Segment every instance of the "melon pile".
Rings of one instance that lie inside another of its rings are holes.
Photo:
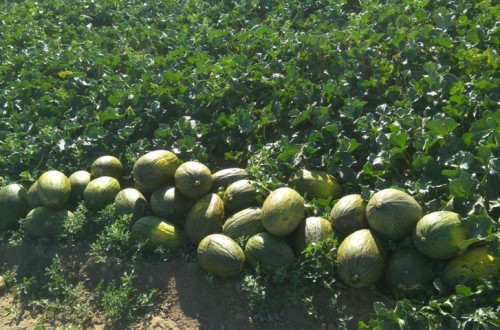
[[[343,195],[342,187],[334,177],[320,170],[300,169],[293,173],[285,185],[269,192],[243,168],[227,168],[213,172],[204,164],[194,161],[182,162],[173,152],[166,150],[154,150],[143,155],[135,161],[131,175],[133,184],[126,184],[122,162],[113,156],[104,156],[95,160],[89,171],[81,170],[68,176],[56,170],[44,172],[28,190],[18,184],[12,184],[0,189],[1,231],[15,229],[23,217],[25,233],[32,237],[52,237],[61,233],[65,219],[75,216],[70,210],[82,202],[90,210],[97,211],[112,203],[118,215],[131,214],[131,236],[144,243],[144,249],[153,252],[159,248],[172,249],[188,244],[196,245],[199,263],[203,269],[217,276],[225,277],[237,275],[248,265],[272,273],[291,266],[305,248],[335,235],[342,238],[336,257],[337,277],[347,285],[358,288],[369,286],[381,281],[396,295],[414,296],[432,289],[436,271],[432,260],[446,261],[441,276],[451,286],[460,283],[474,283],[486,276],[500,277],[500,260],[484,247],[476,247],[459,256],[459,244],[467,239],[467,232],[460,215],[449,211],[440,211],[424,214],[420,205],[413,197],[400,190],[386,189],[374,193],[367,202],[358,194]],[[328,219],[308,214],[305,204],[317,198],[335,200]],[[390,251],[389,242],[398,242],[411,237],[411,246]]]

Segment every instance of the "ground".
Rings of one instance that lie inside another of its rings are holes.
[[[132,266],[138,279],[134,282],[136,288],[146,291],[152,288],[159,288],[159,293],[155,298],[155,308],[138,320],[124,326],[131,329],[212,329],[216,330],[245,329],[323,329],[327,330],[338,329],[337,316],[329,310],[322,308],[329,299],[328,293],[322,291],[315,297],[318,308],[318,317],[308,316],[304,308],[287,303],[287,296],[283,294],[283,301],[276,301],[283,306],[280,315],[264,321],[253,318],[242,290],[243,277],[236,277],[228,279],[215,279],[202,270],[195,260],[176,258],[169,261],[153,261],[141,260]],[[67,262],[64,269],[77,276],[78,280],[84,283],[87,290],[91,290],[102,280],[106,282],[117,279],[133,265],[119,262],[98,263],[86,254],[86,248],[80,245],[65,251],[58,250],[50,243],[33,242],[13,247],[0,243],[0,270],[3,275],[9,271],[15,271],[19,281],[45,269],[43,260],[48,260],[57,253]],[[43,322],[39,313],[33,313],[31,308],[23,308],[19,300],[14,298],[14,290],[8,286],[0,294],[0,329],[34,329]],[[350,289],[339,284],[338,291],[341,292],[339,303],[346,306],[346,312],[353,317],[351,328],[356,329],[359,320],[369,320],[373,313],[373,303],[386,298],[369,289]],[[85,329],[123,329],[123,326],[108,324],[97,316]],[[45,323],[45,329],[54,328],[54,323]],[[62,324],[56,323],[55,328],[65,328]],[[283,287],[283,292],[289,289]]]

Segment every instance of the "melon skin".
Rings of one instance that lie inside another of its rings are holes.
[[[412,240],[416,248],[422,253],[428,257],[441,260],[453,258],[458,256],[459,250],[458,245],[467,238],[467,230],[459,214],[451,211],[436,211],[427,214],[420,219],[413,230]]]
[[[71,211],[64,209],[55,209],[44,206],[40,206],[30,211],[26,217],[24,225],[25,234],[35,238],[43,238],[41,237],[50,238],[59,235],[64,229],[64,223],[68,217],[73,219],[74,215]]]
[[[360,194],[352,194],[344,196],[337,201],[331,210],[329,219],[334,230],[340,232],[341,234],[348,235],[357,230],[369,228],[368,222],[366,216],[366,207],[367,203]]]
[[[109,155],[105,155],[98,158],[91,164],[91,170],[90,172],[93,179],[103,176],[108,176],[116,178],[117,180],[121,180],[123,176],[123,166],[121,162],[118,158]]]
[[[134,164],[132,172],[135,184],[137,189],[144,193],[149,193],[165,185],[172,185],[174,181],[174,176],[175,172],[180,165],[180,161],[174,153],[167,150],[155,150],[147,153],[138,158]]]
[[[142,193],[138,190],[134,188],[126,188],[119,191],[114,200],[115,210],[117,215],[131,215],[134,220],[138,219],[143,216],[146,212],[148,208],[148,204],[147,200]]]
[[[224,277],[234,276],[240,273],[245,267],[246,258],[243,249],[231,238],[225,235],[215,233],[217,234],[211,234],[202,239],[199,244],[197,250],[197,257],[199,263],[203,269],[217,276]]]
[[[165,218],[175,223],[183,228],[184,226],[185,219],[191,208],[194,204],[196,202],[186,197],[174,186],[165,186],[157,189],[151,194],[149,201],[151,209],[154,215]]]
[[[102,209],[108,205],[114,203],[117,194],[121,191],[121,187],[119,181],[112,177],[104,176],[91,180],[87,186],[84,191],[84,202],[86,207],[92,210],[98,210]]]
[[[295,261],[295,256],[290,246],[280,237],[274,236],[267,232],[261,232],[250,237],[245,245],[244,251],[247,262],[253,267],[258,267],[262,270],[269,273],[275,273],[283,269],[290,267]]]
[[[411,234],[414,227],[417,222],[423,215],[423,211],[419,203],[410,195],[400,190],[391,188],[387,188],[376,192],[369,200],[366,207],[366,215],[369,227],[382,237],[388,239],[397,240]]]
[[[247,208],[252,207],[257,205],[257,182],[250,180],[238,180],[228,186],[224,193],[223,199],[225,207],[228,211],[233,212],[237,212]]]
[[[153,252],[158,248],[162,248],[171,249],[183,246],[185,242],[185,237],[180,229],[175,224],[171,223],[164,219],[156,216],[147,215],[140,218],[132,225],[131,231],[132,237],[137,240],[146,241],[144,248],[148,251]]]
[[[189,161],[180,165],[175,172],[174,177],[175,185],[182,194],[188,198],[196,200],[208,194],[212,185],[212,174],[209,168],[204,164],[194,161]]]
[[[305,201],[299,193],[293,189],[288,187],[281,187],[271,192],[267,198],[264,201],[262,208],[263,218],[262,222],[266,230],[270,233],[277,236],[284,236],[293,232],[304,218],[305,214]]]
[[[222,229],[222,233],[232,238],[236,238],[248,236],[249,237],[254,235],[258,233],[266,231],[262,222],[263,217],[261,208],[255,207],[250,207],[235,213],[224,222]]]
[[[91,173],[84,170],[80,170],[73,173],[69,176],[71,186],[71,190],[70,201],[77,202],[83,200],[84,196],[84,191],[86,187],[91,180]]]
[[[300,254],[303,251],[309,246],[320,242],[326,240],[331,237],[333,232],[332,227],[330,221],[322,217],[312,216],[306,218],[300,223],[298,227],[293,233],[293,246],[296,254]]]
[[[19,219],[24,217],[28,211],[27,190],[21,184],[13,183],[0,188],[0,232],[8,230],[17,229],[19,226]]]
[[[293,173],[289,179],[289,186],[294,189],[302,195],[309,199],[319,198],[324,199],[330,198],[336,199],[341,197],[343,193],[342,187],[340,184],[333,176],[323,171],[314,169],[313,170],[301,169]]]
[[[224,204],[221,198],[217,194],[211,193],[199,199],[192,207],[186,217],[185,224],[186,235],[191,243],[198,245],[202,239],[210,234],[219,233],[222,231],[222,226],[224,222]]]
[[[37,189],[36,189],[38,197],[41,203],[45,206],[53,208],[60,208],[64,206],[69,199],[71,194],[71,183],[68,177],[63,173],[59,171],[55,170],[49,170],[51,171],[44,172],[38,179]]]
[[[43,205],[38,196],[37,190],[38,186],[38,180],[37,180],[30,186],[27,192],[27,196],[26,197],[28,205],[30,210]]]
[[[230,168],[222,169],[212,174],[212,185],[211,192],[216,193],[220,191],[225,191],[229,185],[237,181],[242,180],[250,180],[250,175],[246,169],[235,167]]]

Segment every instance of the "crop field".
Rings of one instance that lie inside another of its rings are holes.
[[[470,329],[500,329],[500,4],[491,0],[236,0],[68,0],[2,0],[0,7],[0,329]]]

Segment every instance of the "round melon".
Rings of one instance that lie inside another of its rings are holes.
[[[327,239],[332,236],[332,227],[330,221],[324,218],[315,216],[311,216],[303,220],[293,234],[294,248],[296,253],[299,254],[310,245],[320,242]]]
[[[188,239],[194,244],[198,245],[201,240],[210,234],[222,232],[222,226],[224,222],[224,205],[222,199],[217,194],[211,193],[199,199],[190,210],[186,218],[185,225],[185,229]]]
[[[26,197],[29,208],[32,209],[43,205],[38,196],[37,189],[38,185],[38,181],[35,181],[30,187],[27,192],[27,196]]]
[[[452,291],[457,285],[462,284],[474,287],[480,284],[483,279],[489,279],[495,281],[500,280],[500,249],[498,244],[496,248],[487,246],[476,247],[469,250],[464,254],[456,257],[447,262],[442,273],[442,280]]]
[[[91,173],[82,169],[71,174],[69,178],[71,185],[71,194],[70,199],[75,202],[83,200],[84,196],[84,191],[86,187],[91,180]]]
[[[366,201],[358,194],[345,195],[337,201],[330,212],[330,221],[333,229],[345,235],[348,235],[357,230],[369,228],[366,216]]]
[[[146,199],[140,191],[134,188],[126,188],[119,191],[115,197],[114,202],[116,214],[121,215],[125,215],[129,214],[132,215],[132,219],[137,219],[143,216],[147,212],[148,203]]]
[[[0,232],[13,229],[17,229],[19,225],[19,219],[25,216],[28,210],[27,191],[21,184],[13,183],[0,188]]]
[[[212,186],[211,191],[216,193],[220,191],[225,191],[229,185],[237,181],[242,180],[246,180],[250,179],[250,175],[246,169],[234,167],[235,168],[228,168],[220,170],[212,174]]]
[[[201,240],[197,249],[197,258],[199,263],[203,269],[217,276],[224,277],[234,276],[240,273],[244,269],[246,260],[243,249],[231,238],[222,234],[210,234]]]
[[[432,289],[434,277],[430,262],[425,256],[413,248],[404,248],[393,253],[388,260],[384,274],[385,285],[394,295],[409,298],[424,294]]]
[[[389,188],[376,192],[369,200],[366,207],[366,214],[368,223],[371,229],[384,238],[394,240],[400,239],[409,234],[411,234],[412,230],[419,219],[423,216],[423,212],[419,203],[410,195],[402,191],[393,188]]]
[[[387,253],[384,245],[382,239],[377,236],[374,232],[368,229],[361,229],[350,234],[342,241],[337,250],[337,272],[340,279],[346,284],[352,287],[357,288],[367,287],[377,282],[383,275],[387,259]]]
[[[266,272],[275,273],[283,269],[290,267],[295,261],[295,256],[291,248],[282,238],[274,236],[267,232],[262,232],[250,237],[245,245],[244,251],[247,262],[253,267],[257,267]]]
[[[132,237],[138,240],[142,241],[146,240],[145,247],[146,250],[154,252],[158,248],[170,249],[182,246],[185,242],[185,238],[180,229],[173,224],[159,217],[150,215],[142,217],[135,221],[132,227],[131,232]]]
[[[84,201],[87,208],[94,210],[99,210],[110,204],[114,203],[115,198],[121,189],[120,183],[113,177],[104,176],[91,180],[87,186],[84,191]]]
[[[71,184],[69,179],[66,175],[59,171],[55,170],[51,170],[43,173],[38,179],[37,190],[37,194],[39,199],[44,206],[55,208],[59,208],[63,206],[69,200],[71,193]]]
[[[118,158],[109,155],[105,155],[98,158],[92,163],[91,168],[91,175],[93,179],[103,176],[107,176],[116,178],[117,180],[121,180],[123,175],[123,166],[121,162]]]
[[[238,180],[228,186],[224,193],[223,198],[224,204],[227,210],[231,212],[237,212],[250,207],[257,205],[257,196],[258,192],[257,187],[257,182],[250,180]]]
[[[302,195],[309,199],[317,198],[324,199],[331,198],[336,199],[342,196],[343,191],[340,184],[332,175],[320,170],[316,170],[300,169],[292,174],[289,180],[289,186],[294,189]]]
[[[193,205],[194,201],[184,196],[176,187],[170,186],[165,186],[155,190],[150,197],[150,205],[154,215],[167,219],[183,227],[184,225],[185,218]]]
[[[413,242],[416,248],[425,255],[434,259],[449,259],[457,256],[459,252],[458,245],[467,238],[467,230],[459,214],[449,211],[435,211],[424,216],[418,221],[414,229],[412,237]]]
[[[248,236],[249,237],[261,232],[265,231],[262,221],[262,210],[257,207],[250,207],[235,213],[224,222],[222,229],[222,233],[232,238],[236,238]]]
[[[265,200],[262,207],[263,218],[262,221],[264,226],[269,233],[278,236],[284,236],[293,232],[304,218],[305,212],[305,201],[299,193],[293,189],[288,187],[281,187],[271,192]]]
[[[27,235],[37,238],[44,237],[52,237],[61,233],[64,229],[64,224],[67,218],[71,218],[75,216],[71,211],[64,209],[55,209],[44,206],[40,206],[30,211],[26,217],[24,225],[24,229]]]
[[[193,161],[189,161],[180,165],[177,169],[174,176],[175,185],[183,195],[191,199],[196,200],[209,193],[212,183],[212,174],[208,167],[201,163]]]
[[[149,193],[161,187],[169,184],[173,184],[175,171],[176,171],[180,164],[178,157],[172,152],[165,150],[156,150],[147,153],[139,158],[134,164],[133,169],[133,176],[137,189],[143,192]]]

